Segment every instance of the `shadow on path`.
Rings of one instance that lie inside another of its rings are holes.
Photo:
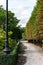
[[[20,49],[20,54],[19,52],[18,57],[17,64],[15,65],[24,65],[26,62],[26,58],[24,49],[26,49],[26,45],[25,47],[23,44],[21,44]]]

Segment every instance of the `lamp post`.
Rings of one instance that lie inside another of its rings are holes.
[[[10,50],[8,42],[8,0],[6,0],[6,25],[5,23],[6,35],[5,46],[4,50],[3,51],[7,54],[11,53],[10,52]]]

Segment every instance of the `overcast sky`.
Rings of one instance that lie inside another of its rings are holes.
[[[20,23],[19,23],[23,28],[25,26],[31,15],[31,13],[36,3],[36,0],[8,0],[9,2],[9,10],[10,10],[15,13],[15,15],[19,20],[20,18]],[[0,0],[0,5],[3,5],[4,8],[6,8],[6,0]]]

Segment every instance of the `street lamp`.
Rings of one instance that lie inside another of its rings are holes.
[[[8,0],[6,0],[6,23],[5,27],[6,31],[6,38],[5,43],[5,47],[3,51],[7,54],[11,53],[10,52],[10,50],[8,42]]]

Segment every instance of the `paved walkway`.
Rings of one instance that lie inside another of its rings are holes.
[[[21,48],[21,53],[17,56],[19,56],[17,65],[43,65],[43,50],[39,47],[33,44],[25,42],[26,41],[22,41]]]

